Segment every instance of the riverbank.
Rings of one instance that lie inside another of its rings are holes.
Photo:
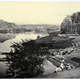
[[[80,77],[80,67],[78,68],[77,68],[65,71],[56,73],[54,73],[42,76],[35,77],[34,79],[45,79],[43,78],[50,79],[79,79]]]
[[[69,54],[71,56],[74,54],[74,55],[76,54],[74,53],[78,53],[78,56],[80,56],[79,53],[79,51],[78,49],[77,52],[76,52],[74,51],[75,50],[77,49],[75,47],[73,51],[73,47],[72,44],[73,41],[72,40],[68,38],[60,37],[56,36],[58,37],[50,36],[49,36],[41,38],[36,39],[37,37],[37,35],[33,35],[33,34],[30,36],[30,34],[28,35],[25,34],[25,35],[22,34],[21,36],[20,34],[16,37],[14,38],[16,39],[11,39],[7,41],[3,42],[5,43],[0,43],[2,44],[0,50],[3,52],[10,52],[11,48],[10,49],[11,42],[15,42],[16,40],[16,42],[20,40],[21,42],[21,37],[24,39],[28,38],[32,38],[31,36],[33,36],[34,36],[35,44],[40,44],[40,46],[43,46],[41,47],[47,49],[48,52],[46,56],[47,56],[48,64],[50,63],[52,65],[47,65],[49,66],[45,65],[45,72],[43,73],[48,73],[43,75],[47,75],[48,75],[54,72],[58,63],[56,62],[59,62],[61,57],[64,57],[64,60],[69,63],[74,67],[74,69],[79,65],[78,62],[71,60],[73,57],[70,58],[70,56],[68,59]],[[63,53],[64,51],[65,54],[62,53],[61,55],[61,51],[60,50],[62,50]],[[63,78],[61,77],[63,76],[59,77],[59,78]],[[53,68],[51,67],[56,66]],[[60,52],[60,53],[59,54],[59,50]],[[4,69],[3,71],[5,72]],[[78,37],[80,37],[79,35]],[[38,77],[40,77],[39,75]],[[41,76],[43,77],[45,76]],[[69,53],[68,52],[69,50]],[[55,59],[57,60],[54,60]],[[6,67],[5,68],[6,70]]]
[[[58,73],[50,73],[46,75],[42,75],[42,76],[37,76],[33,78],[48,78],[48,79],[56,78],[56,79],[71,79],[72,77],[73,79],[77,78],[77,79],[80,78],[80,59],[79,58],[80,58],[80,52],[79,51],[80,51],[80,49],[77,49],[77,51],[74,50],[71,54],[68,54],[68,55],[63,55],[63,56],[61,56],[61,57],[63,57],[65,61],[68,62],[71,65],[73,66],[73,69],[70,69],[70,70],[63,70],[63,72],[58,72]],[[54,58],[49,61],[53,63],[53,66],[55,64],[57,65],[57,63],[54,63],[54,60],[53,60],[55,58],[55,59],[58,59],[60,61],[59,59],[58,56],[54,56]],[[72,58],[76,57],[76,59],[75,60],[72,60]],[[52,71],[53,71],[53,68]],[[60,56],[59,56],[60,57]],[[50,58],[49,58],[50,59]],[[77,59],[78,59],[78,60]],[[77,61],[76,61],[77,60]]]

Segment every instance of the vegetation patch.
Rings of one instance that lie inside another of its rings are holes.
[[[44,66],[45,61],[45,57],[44,57],[47,53],[46,54],[47,50],[47,49],[41,47],[41,45],[34,42],[34,40],[30,40],[32,41],[22,41],[22,43],[13,43],[13,45],[11,47],[14,49],[9,52],[11,53],[6,53],[6,58],[8,62],[8,64],[7,62],[8,68],[6,72],[6,77],[9,78],[30,78],[35,76],[42,75],[42,74],[44,71],[43,64]]]

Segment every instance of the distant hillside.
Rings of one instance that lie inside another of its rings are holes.
[[[14,23],[7,22],[2,20],[0,20],[0,33],[9,33],[7,32],[16,33],[20,33],[33,31],[37,32],[41,32],[54,31],[59,30],[59,26],[55,25],[43,24],[28,24],[22,25],[18,25]]]
[[[80,12],[75,12],[77,13],[73,13],[73,14],[69,16],[69,15],[65,18],[61,24],[61,29],[62,33],[73,34],[79,33],[80,35]]]
[[[6,28],[10,28],[15,26],[15,23],[11,23],[1,20],[0,21],[0,28],[4,28],[2,29]]]

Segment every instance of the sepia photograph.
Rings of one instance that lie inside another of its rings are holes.
[[[45,79],[80,79],[80,1],[65,1],[67,2],[63,1],[0,1],[0,79]]]

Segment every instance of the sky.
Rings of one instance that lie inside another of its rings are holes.
[[[53,24],[60,25],[65,17],[68,15],[70,15],[74,13],[75,12],[79,12],[80,10],[80,2],[62,2],[46,1],[0,1],[0,19],[5,21],[17,23],[15,24]]]

